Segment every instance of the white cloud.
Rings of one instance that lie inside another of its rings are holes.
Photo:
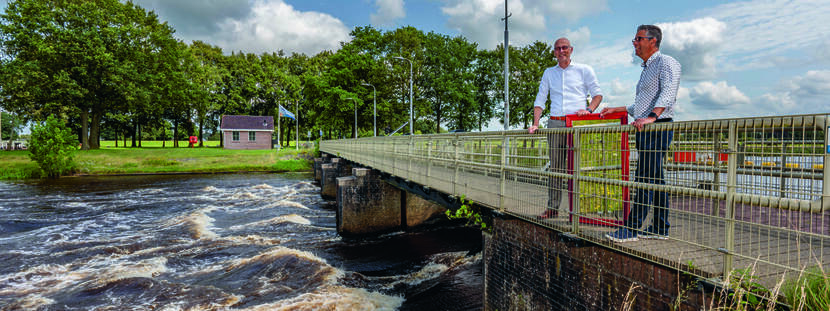
[[[546,38],[545,32],[548,21],[546,17],[553,19],[565,19],[571,21],[577,20],[587,15],[607,10],[606,0],[589,0],[574,2],[539,0],[516,0],[508,3],[508,12],[513,15],[509,18],[509,29],[511,45],[522,46],[537,40],[552,41],[557,38]],[[491,49],[503,42],[504,28],[504,0],[443,0],[442,12],[449,17],[448,25],[470,40],[479,43],[480,48]]]
[[[774,94],[768,93],[761,96],[759,100],[759,106],[756,112],[758,112],[763,115],[775,115],[794,114],[793,108],[796,108],[796,103],[789,92],[783,92]]]
[[[375,3],[378,9],[377,12],[370,15],[370,20],[373,25],[384,26],[390,26],[397,20],[406,16],[404,8],[404,0],[376,0]]]
[[[800,98],[810,98],[821,97],[826,100],[827,97],[830,96],[830,70],[812,70],[807,72],[804,76],[795,77],[789,82],[789,86],[793,95]]]
[[[289,53],[296,52],[312,55],[324,50],[335,50],[339,48],[341,42],[349,41],[349,29],[338,19],[327,14],[316,12],[302,12],[287,4],[282,0],[266,2],[262,0],[256,0],[249,15],[242,18],[228,18],[218,24],[219,31],[204,40],[215,43],[227,52],[240,50],[252,53],[272,52],[282,50]]]
[[[611,107],[626,106],[633,102],[634,99],[635,83],[628,81],[623,81],[616,77],[615,79],[607,83],[601,83],[601,87],[603,92],[603,100],[601,106],[604,107]]]
[[[750,99],[734,86],[729,85],[724,81],[713,83],[709,81],[705,81],[699,83],[691,89],[689,94],[693,104],[697,109],[714,110],[740,110],[742,105],[746,105],[750,103]]]
[[[690,80],[699,80],[713,78],[716,73],[716,60],[719,49],[723,44],[727,24],[712,18],[708,17],[685,22],[656,24],[662,29],[663,37],[660,48],[661,52],[674,57],[681,63],[683,77]],[[643,61],[637,57],[636,64]]]
[[[583,49],[587,48],[589,41],[590,43],[591,32],[589,28],[584,26],[574,30],[566,29],[563,36],[567,38],[575,49],[583,50]],[[552,40],[558,39],[557,37]]]
[[[819,50],[821,46],[827,42],[827,35],[830,31],[830,24],[826,21],[830,13],[830,7],[826,0],[758,0],[725,4],[700,12],[701,16],[709,16],[726,23],[728,31],[725,37],[727,43],[723,45],[723,53],[730,63],[724,67],[730,70],[738,70],[754,68],[767,68],[775,66],[791,66],[792,62],[777,62],[773,59],[783,59],[782,55],[790,52]]]
[[[830,70],[822,70],[820,71],[808,71],[802,76],[798,76],[783,82],[784,90],[777,93],[767,93],[761,96],[759,101],[762,106],[762,111],[777,115],[790,114],[817,113],[825,113],[830,111],[830,102],[826,101],[830,93]]]

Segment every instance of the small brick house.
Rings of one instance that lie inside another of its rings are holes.
[[[221,119],[220,127],[222,134],[223,145],[225,149],[272,149],[272,134],[274,130],[274,120],[272,116],[253,116],[231,115],[224,115]]]

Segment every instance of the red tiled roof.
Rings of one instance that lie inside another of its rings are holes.
[[[221,121],[220,126],[222,130],[235,130],[239,129],[244,130],[267,130],[274,131],[274,121],[273,116],[255,116],[233,115],[223,115]]]

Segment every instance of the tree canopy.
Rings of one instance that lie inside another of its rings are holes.
[[[503,117],[503,46],[485,49],[461,36],[452,36],[405,27],[384,31],[368,26],[356,27],[351,33],[351,41],[343,42],[337,51],[323,51],[315,55],[291,54],[275,51],[258,55],[236,51],[225,51],[207,42],[197,41],[187,44],[174,38],[174,29],[156,15],[132,3],[115,0],[16,0],[10,2],[0,18],[0,106],[25,121],[42,121],[52,114],[67,120],[84,148],[98,148],[98,139],[132,138],[134,146],[145,139],[181,138],[192,135],[207,137],[217,134],[220,116],[228,114],[279,116],[279,105],[296,113],[301,132],[323,133],[324,138],[371,136],[374,117],[373,98],[377,103],[377,121],[380,134],[409,122],[410,77],[412,82],[414,126],[417,133],[436,133],[453,129],[481,130],[493,119]],[[532,117],[532,103],[544,68],[556,65],[550,45],[537,41],[525,47],[511,47],[510,123],[527,125]],[[282,124],[283,143],[294,137],[295,122],[286,118]]]

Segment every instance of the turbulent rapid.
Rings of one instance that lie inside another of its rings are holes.
[[[240,174],[228,175],[89,177],[15,183],[0,181],[0,310],[408,310],[478,310],[482,308],[481,237],[477,231],[465,228],[446,228],[417,232],[399,232],[362,240],[343,240],[335,232],[335,214],[319,196],[319,188],[310,182],[308,174]]]

